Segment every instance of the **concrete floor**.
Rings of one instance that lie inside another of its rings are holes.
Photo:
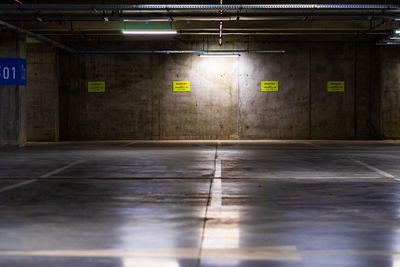
[[[0,266],[116,266],[120,267],[143,266],[346,266],[400,266],[400,142],[279,141],[261,142],[250,141],[234,142],[142,142],[119,141],[115,142],[95,142],[33,143],[24,148],[0,150]]]

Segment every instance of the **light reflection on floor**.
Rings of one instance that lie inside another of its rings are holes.
[[[146,266],[168,267],[195,266],[200,259],[200,266],[252,266],[307,267],[322,266],[339,267],[400,267],[400,194],[400,142],[391,144],[378,142],[359,143],[335,142],[286,143],[221,142],[217,150],[215,142],[199,146],[171,142],[167,144],[136,144],[121,148],[111,144],[63,144],[59,146],[39,145],[0,153],[0,189],[5,190],[0,193],[0,266],[37,267],[50,266],[121,267]],[[222,179],[211,178],[216,169],[216,149],[220,159]],[[9,190],[8,187],[30,179],[38,180]],[[83,157],[85,162],[70,165]],[[40,179],[47,173],[48,179]]]
[[[123,267],[180,267],[180,266],[177,260],[167,259],[161,259],[141,258],[133,258],[125,257],[123,258],[122,259],[123,263]]]

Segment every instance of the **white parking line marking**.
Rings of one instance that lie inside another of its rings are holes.
[[[342,255],[340,256],[349,255],[363,255],[384,256],[396,256],[400,255],[400,251],[380,250],[353,250],[349,249],[347,250],[307,250],[301,251],[299,252],[303,255],[325,255],[325,256],[329,255],[333,256],[337,256]]]
[[[317,176],[319,177],[306,176],[302,177],[298,176],[287,177],[281,176],[259,177],[250,177],[243,176],[245,177],[224,177],[224,179],[228,179],[233,180],[237,179],[237,180],[241,179],[245,179],[258,180],[258,179],[263,180],[311,180],[331,180],[335,179],[339,180],[360,179],[380,179],[383,177],[379,176],[352,176],[354,177],[348,176]]]
[[[0,192],[3,192],[13,189],[30,184],[37,181],[36,179],[34,180],[30,180],[22,182],[12,185],[5,187],[0,189]]]
[[[221,179],[214,179],[213,182],[211,190],[211,197],[210,206],[213,207],[221,207],[222,205],[222,183]]]
[[[387,178],[394,178],[396,177],[386,172],[375,167],[363,162],[358,160],[353,159],[351,159],[355,162],[365,167],[378,173]]]
[[[220,159],[216,159],[216,167],[215,171],[214,178],[221,178],[222,174],[221,160]]]
[[[82,163],[85,160],[80,160],[73,162],[65,166],[52,171],[45,174],[39,177],[42,178],[47,178],[53,175],[61,172],[69,168],[78,164]]]
[[[198,256],[198,248],[173,248],[169,249],[115,249],[93,250],[60,250],[26,251],[0,251],[0,256],[25,256],[32,257],[36,256],[41,257],[109,257],[115,258],[115,257],[162,258],[196,259]],[[208,259],[250,260],[264,260],[287,261],[301,261],[301,255],[295,246],[277,246],[275,247],[254,247],[232,248],[207,248],[203,249],[202,259]]]

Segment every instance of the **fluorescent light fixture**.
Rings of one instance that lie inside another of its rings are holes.
[[[390,37],[390,39],[395,40],[400,40],[400,36],[394,36]]]
[[[177,34],[177,31],[175,30],[138,30],[123,30],[122,32],[123,34],[134,35],[166,35]]]
[[[124,22],[169,22],[170,20],[171,19],[165,18],[147,18],[149,19],[143,18],[145,19],[123,19]]]
[[[241,56],[238,54],[200,54],[200,57],[208,58],[206,57],[213,58],[235,58]]]
[[[400,30],[397,30],[396,29],[395,34],[400,34]]]
[[[174,21],[229,21],[236,20],[236,17],[219,17],[221,18],[215,17],[174,17]]]

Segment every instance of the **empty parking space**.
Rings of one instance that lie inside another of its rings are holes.
[[[400,249],[398,239],[399,182],[396,177],[398,143],[370,143],[270,142],[226,142],[220,141],[190,144],[190,142],[137,142],[120,144],[105,142],[94,144],[77,143],[61,144],[32,144],[23,149],[2,150],[1,157],[8,160],[9,167],[0,180],[0,266],[50,266],[59,264],[63,266],[216,266],[391,266]],[[61,158],[64,164],[49,164],[50,175],[40,177],[34,166],[44,160],[50,161]],[[31,164],[21,165],[19,160],[12,161],[13,156],[30,158]],[[18,173],[31,174],[30,179],[16,179]],[[384,176],[377,169],[392,174],[392,178]],[[217,161],[221,169],[219,178]]]

